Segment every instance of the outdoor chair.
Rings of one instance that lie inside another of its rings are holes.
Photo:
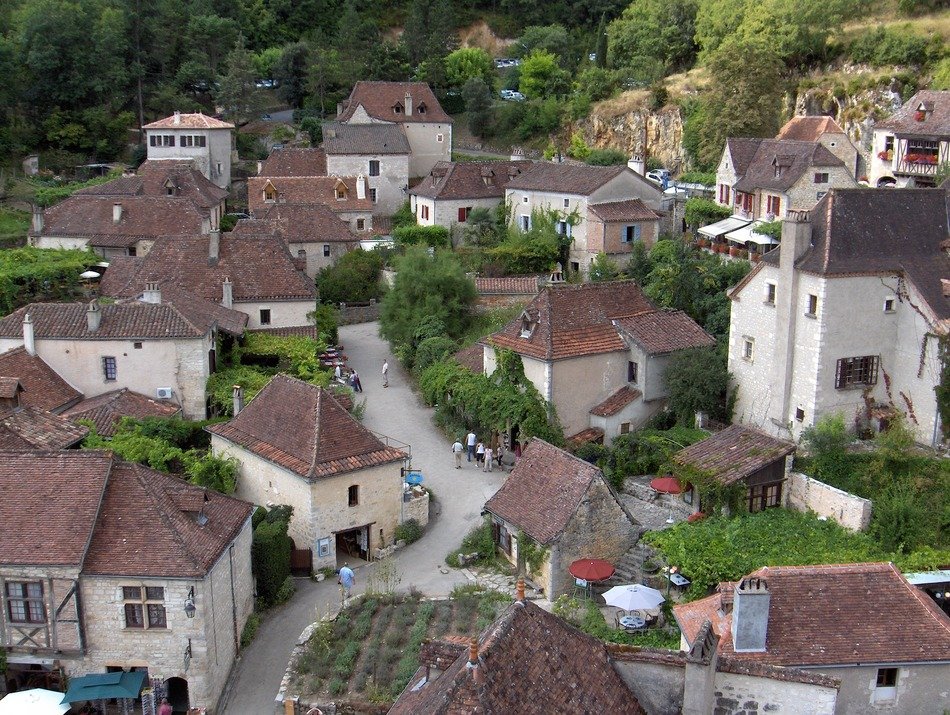
[[[623,609],[617,609],[614,615],[614,622],[615,628],[620,629],[623,627],[620,624],[620,619],[629,614]]]

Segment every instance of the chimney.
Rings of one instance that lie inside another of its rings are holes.
[[[44,210],[42,206],[36,205],[34,204],[32,208],[32,231],[37,234],[41,234],[43,230],[45,221]]]
[[[720,639],[713,629],[711,621],[706,620],[700,628],[686,656],[685,677],[685,686],[683,690],[683,703],[681,711],[683,715],[706,715],[711,712],[709,703],[714,702],[715,684],[718,659],[718,646]]]
[[[525,160],[524,150],[520,147],[516,146],[514,146],[510,155],[510,161],[521,161]]]
[[[233,308],[233,285],[228,277],[226,277],[223,283],[222,305],[227,308]]]
[[[412,98],[410,92],[407,90],[405,94],[404,102],[405,108],[405,116],[411,116],[413,107],[412,104]]]
[[[24,317],[23,324],[23,341],[26,352],[30,355],[36,355],[35,344],[34,324],[31,316],[28,312]]]
[[[302,249],[298,250],[296,258],[294,260],[294,264],[297,270],[301,271],[305,271],[307,262],[306,257],[306,251]]]
[[[244,389],[239,385],[233,385],[233,415],[237,417],[243,409],[244,405]]]
[[[99,329],[101,322],[101,310],[99,304],[94,300],[89,303],[86,314],[87,316],[87,326],[89,332],[94,332]]]
[[[783,274],[800,258],[811,245],[812,232],[808,211],[788,210],[782,226],[780,249],[780,268]]]
[[[524,578],[519,578],[517,582],[516,589],[516,601],[519,602],[524,603],[525,599],[525,583]]]
[[[113,223],[118,225],[121,221],[123,211],[121,203],[113,203]]]
[[[259,160],[257,162],[257,175],[260,175],[263,167],[263,161]]]
[[[365,200],[367,192],[366,187],[366,177],[362,174],[358,174],[356,182],[357,200]]]
[[[161,304],[161,293],[158,281],[147,281],[145,289],[142,296],[142,302],[152,304]]]
[[[631,157],[627,164],[630,169],[641,176],[645,176],[645,161],[643,155],[639,153],[634,153]]]
[[[216,266],[219,260],[220,242],[221,233],[220,229],[210,231],[209,236],[209,243],[208,266]]]
[[[469,660],[466,666],[471,673],[473,679],[476,683],[481,682],[482,676],[479,670],[479,658],[478,641],[476,637],[472,637],[470,641],[469,650]]]
[[[179,110],[175,110],[174,113],[173,119],[173,123],[176,127],[177,126],[181,124],[181,114]]]
[[[733,647],[736,652],[765,652],[766,648],[770,600],[770,593],[766,579],[758,577],[745,577],[736,584],[733,603],[732,626]]]

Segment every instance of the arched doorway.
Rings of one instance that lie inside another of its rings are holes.
[[[883,177],[878,180],[877,185],[878,188],[895,188],[897,181],[892,177]]]
[[[175,713],[188,713],[189,705],[188,683],[184,678],[172,677],[165,681],[164,685],[166,695]]]

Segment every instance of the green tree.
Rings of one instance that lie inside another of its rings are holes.
[[[306,94],[308,65],[310,61],[310,48],[305,42],[297,42],[285,46],[280,52],[279,56],[274,65],[271,77],[277,81],[276,93],[279,98],[294,108],[302,107]]]
[[[469,129],[476,137],[483,138],[488,136],[490,132],[493,113],[493,99],[490,87],[481,77],[473,77],[466,82],[462,89],[462,95],[465,105]]]
[[[256,85],[256,75],[252,55],[246,48],[241,36],[227,58],[227,73],[219,77],[219,86],[215,94],[216,102],[224,108],[225,114],[234,119],[236,123],[244,123],[260,114],[266,100]]]
[[[692,426],[695,421],[695,413],[701,410],[715,419],[728,422],[731,416],[731,407],[727,397],[729,381],[725,358],[722,353],[714,349],[701,348],[677,352],[671,356],[665,374],[666,385],[669,396],[669,409],[676,415],[677,423],[683,426]]]
[[[560,68],[556,56],[550,52],[543,50],[535,50],[522,61],[519,89],[526,97],[531,98],[551,97],[561,95],[567,91],[569,76],[567,72]]]
[[[312,97],[312,106],[319,110],[321,116],[326,116],[329,107],[331,108],[336,104],[330,100],[335,90],[341,86],[343,79],[340,68],[341,64],[339,51],[329,47],[319,46],[312,49],[310,57],[311,61],[307,82],[307,87]]]
[[[607,33],[606,16],[602,15],[596,31],[596,41],[595,66],[601,69],[605,69],[607,65],[608,46],[609,46]]]
[[[590,266],[589,271],[589,278],[591,282],[605,282],[619,279],[620,272],[619,268],[613,260],[603,252],[599,252],[595,257]]]
[[[513,47],[513,54],[517,57],[526,58],[536,51],[545,51],[555,56],[563,64],[568,64],[574,52],[568,31],[562,25],[528,26]]]
[[[316,277],[316,284],[322,302],[334,305],[345,302],[366,302],[372,299],[378,299],[383,294],[379,279],[383,263],[381,255],[376,251],[365,251],[358,249],[344,254],[336,263],[321,270]]]
[[[252,53],[252,58],[255,71],[259,79],[272,80],[276,78],[276,67],[283,53],[282,49],[278,47],[269,47],[257,52]]]
[[[611,62],[616,67],[634,67],[643,62],[646,57],[658,60],[665,66],[673,70],[687,69],[692,66],[697,50],[694,38],[696,13],[699,3],[695,0],[634,0],[615,21],[611,23],[608,30]]]
[[[495,75],[494,67],[491,56],[481,48],[473,47],[456,49],[447,56],[445,60],[446,79],[449,87],[461,88],[471,79],[481,79],[487,87],[492,85]]]

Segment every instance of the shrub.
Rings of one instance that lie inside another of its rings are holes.
[[[282,513],[276,509],[270,512],[262,523],[254,530],[252,545],[252,562],[257,584],[257,593],[268,606],[278,603],[278,594],[282,591],[286,581],[290,576],[290,560],[293,543],[288,535],[289,517],[285,520],[280,517]]]
[[[395,533],[396,540],[404,540],[406,544],[410,544],[420,539],[424,532],[423,528],[416,519],[411,518],[396,526]]]
[[[293,576],[287,576],[275,594],[275,606],[286,602],[292,597],[296,590],[295,582]]]
[[[591,149],[585,161],[587,164],[597,166],[605,166],[622,165],[627,163],[628,157],[625,152],[615,149]]]
[[[26,247],[0,251],[0,314],[5,315],[30,302],[74,300],[81,295],[79,274],[101,259],[90,251],[51,249]]]
[[[249,617],[242,631],[240,642],[240,647],[243,649],[249,646],[255,637],[260,625],[260,616],[256,613],[252,612]]]
[[[679,177],[678,181],[684,183],[697,183],[706,186],[714,186],[716,183],[716,176],[714,172],[689,171],[684,173]]]
[[[403,246],[414,245],[422,245],[437,248],[447,248],[451,247],[449,231],[443,226],[426,226],[414,225],[396,228],[392,232],[393,237],[397,243]]]
[[[685,208],[685,219],[687,224],[692,227],[697,228],[727,218],[732,215],[732,211],[729,207],[721,206],[712,200],[694,197],[687,200]]]
[[[455,351],[457,347],[456,342],[448,338],[439,336],[427,338],[421,342],[416,350],[413,363],[414,369],[420,372],[431,365],[444,359]]]
[[[379,280],[383,264],[382,256],[376,251],[365,251],[359,249],[345,253],[335,264],[322,269],[318,274],[315,280],[321,302],[330,304],[367,302],[381,297],[383,290]]]
[[[455,567],[459,566],[458,555],[463,554],[479,553],[479,562],[494,560],[495,552],[495,544],[491,518],[486,516],[482,523],[472,528],[463,539],[460,548],[450,553],[446,558],[447,563]]]

